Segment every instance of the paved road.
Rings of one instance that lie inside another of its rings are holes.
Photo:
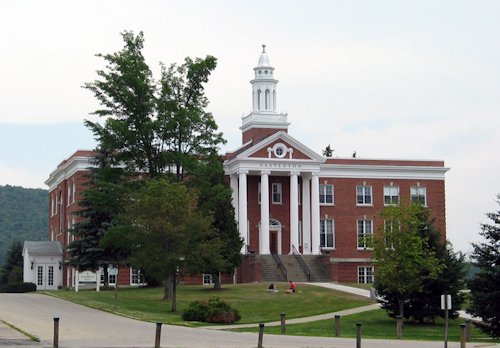
[[[39,346],[50,347],[52,343],[53,327],[53,317],[60,317],[60,347],[150,347],[154,345],[155,324],[138,321],[110,314],[44,295],[31,293],[32,294],[0,294],[0,319],[40,338],[42,342]],[[257,333],[238,333],[164,325],[162,332],[161,347],[202,347],[206,348],[251,347],[257,347]],[[304,347],[313,348],[325,347],[344,348],[351,348],[355,347],[354,339],[264,335],[264,347],[269,348],[275,347],[300,348]],[[363,347],[376,348],[439,348],[443,346],[441,342],[423,342],[380,340],[363,340]],[[0,336],[0,347],[15,346],[4,337]],[[459,343],[450,343],[449,348],[459,348]]]

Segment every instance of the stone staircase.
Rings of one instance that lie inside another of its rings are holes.
[[[307,277],[294,255],[278,255],[287,270],[287,278],[285,280],[271,255],[258,255],[256,259],[257,259],[261,267],[262,281],[279,282],[290,280],[297,282],[305,282],[309,281]],[[310,282],[326,282],[331,281],[325,267],[320,262],[321,256],[311,255],[306,255],[301,257],[310,270],[311,274]]]

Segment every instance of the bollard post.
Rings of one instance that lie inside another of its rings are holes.
[[[161,336],[161,329],[162,323],[158,322],[156,324],[155,347],[154,345],[155,348],[160,348]]]
[[[397,324],[397,339],[402,339],[403,318],[401,315],[397,315],[399,316],[396,316]]]
[[[362,323],[360,322],[356,322],[356,348],[361,348],[361,329]]]
[[[280,314],[281,318],[281,334],[285,334],[286,332],[286,328],[285,319],[286,313],[282,313]]]
[[[263,348],[263,341],[264,325],[265,325],[264,323],[260,323],[259,326],[258,347],[259,348]]]
[[[55,317],[53,318],[54,322],[54,331],[53,342],[53,346],[54,348],[58,348],[59,334],[59,318],[57,317]]]
[[[340,337],[340,315],[335,315],[335,335],[336,337]]]
[[[466,342],[470,342],[471,340],[471,332],[472,326],[471,328],[472,321],[470,319],[466,319],[465,321],[466,327]]]
[[[460,324],[460,348],[466,348],[466,324]]]

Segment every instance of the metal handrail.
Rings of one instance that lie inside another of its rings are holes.
[[[285,266],[282,262],[278,255],[274,253],[271,253],[272,256],[277,266],[280,270],[282,275],[283,276],[285,281],[287,281],[287,270]]]
[[[298,251],[294,245],[292,245],[292,252],[302,269],[306,275],[309,282],[311,279],[311,272],[307,265],[303,259],[299,251]]]

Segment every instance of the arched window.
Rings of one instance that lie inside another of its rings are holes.
[[[261,90],[258,90],[257,95],[257,109],[260,110],[261,110]]]
[[[265,95],[265,110],[269,110],[270,108],[270,91],[267,89],[266,88]]]
[[[276,110],[276,92],[277,91],[273,90],[273,110]]]

